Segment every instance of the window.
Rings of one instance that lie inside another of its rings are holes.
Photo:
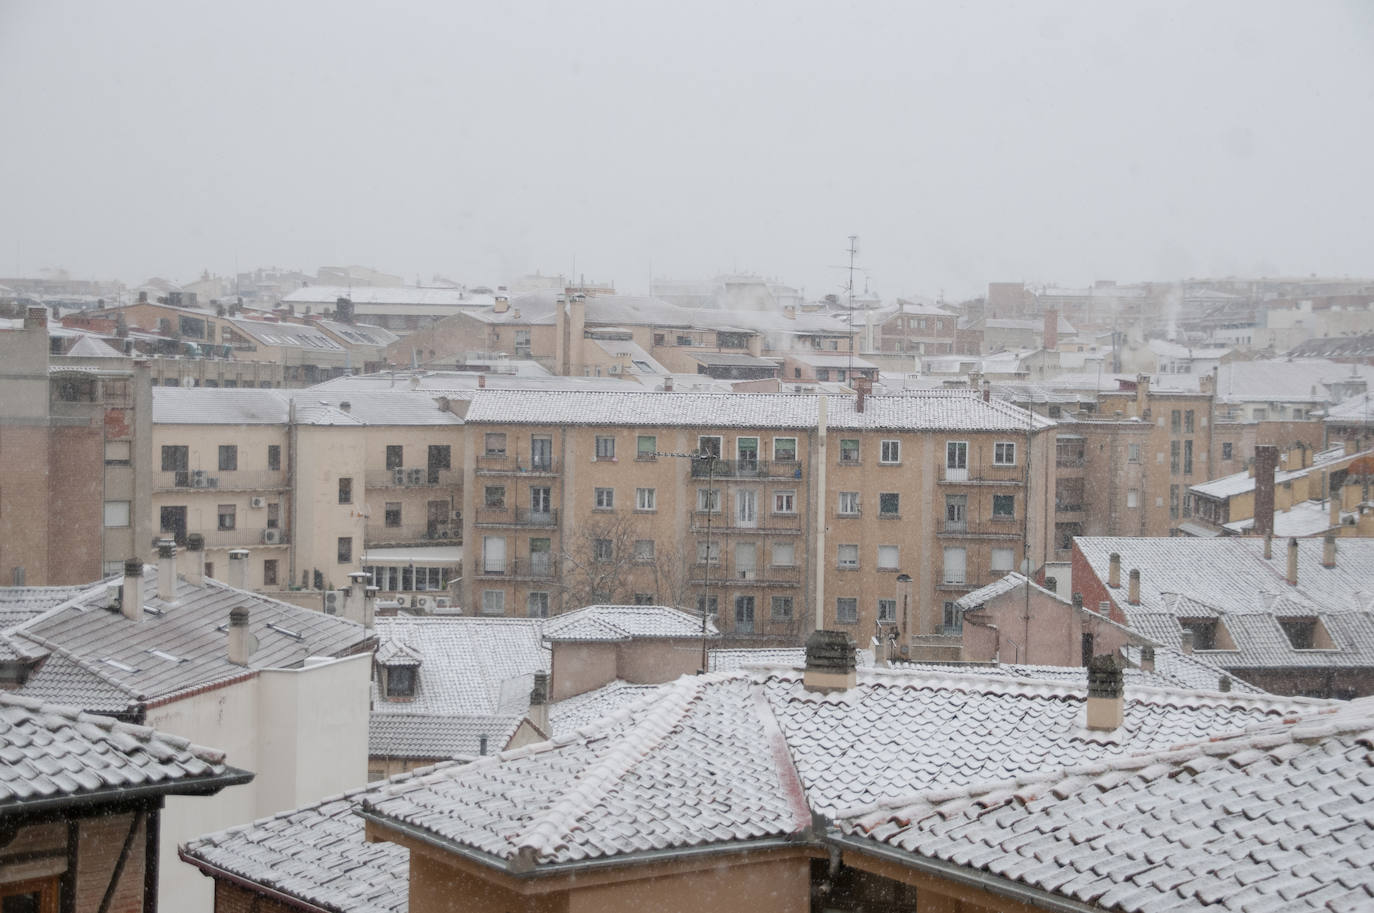
[[[896,607],[897,603],[895,599],[885,598],[881,598],[877,600],[878,614],[877,620],[880,622],[895,622],[896,618]]]
[[[427,449],[427,480],[430,485],[438,484],[440,478],[439,474],[441,470],[449,470],[451,466],[451,449],[449,445],[429,445]]]
[[[1267,408],[1256,408],[1252,410],[1252,419],[1255,421],[1262,421],[1267,420]]]
[[[1016,444],[1013,442],[996,442],[994,445],[994,455],[993,464],[999,466],[1012,466],[1016,464]]]
[[[505,608],[505,592],[502,590],[487,589],[482,591],[482,613],[488,615],[500,615],[504,614]]]
[[[529,358],[532,352],[531,343],[531,331],[528,329],[516,329],[514,332],[514,339],[515,353],[517,358]]]
[[[857,609],[857,599],[852,597],[838,597],[836,600],[836,621],[839,623],[847,623],[852,624],[858,622]]]
[[[757,469],[758,463],[759,439],[755,437],[740,437],[736,439],[737,461],[737,468],[743,471],[753,471]]]
[[[1189,439],[1183,442],[1183,471],[1185,475],[1190,475],[1193,471],[1193,440]]]
[[[338,480],[338,504],[352,504],[352,480],[348,477],[343,477]]]
[[[776,567],[791,567],[795,565],[795,543],[773,543],[771,551],[771,564]]]
[[[1217,650],[1217,623],[1215,619],[1195,619],[1179,618],[1179,624],[1182,630],[1193,632],[1193,646],[1195,650]]]
[[[963,585],[966,581],[966,550],[962,547],[946,547],[944,551],[944,558],[942,582],[948,585]]]
[[[900,512],[900,497],[899,493],[887,492],[879,493],[879,516],[882,517],[894,518],[899,516]]]
[[[796,461],[797,451],[797,443],[796,438],[774,438],[773,443],[773,460],[776,462],[792,462]]]
[[[860,462],[859,439],[841,439],[839,447],[839,462],[842,464],[857,464]]]
[[[782,490],[774,492],[774,499],[773,512],[776,514],[791,514],[795,513],[795,490]]]
[[[1178,519],[1180,512],[1180,491],[1179,486],[1175,484],[1170,486],[1170,515],[1171,519]]]
[[[993,518],[1002,519],[1014,518],[1015,514],[1015,496],[1008,494],[1002,495],[996,494],[992,496],[992,514]]]
[[[860,512],[859,492],[853,491],[839,491],[838,512],[841,516],[858,516]]]
[[[708,455],[718,459],[722,456],[722,441],[720,436],[699,436],[697,450],[699,454],[704,456]]]
[[[1170,428],[1171,432],[1176,433],[1180,432],[1181,428],[1181,418],[1182,414],[1180,410],[1172,410],[1170,420]]]
[[[218,448],[218,469],[221,471],[235,471],[237,468],[237,445],[220,445]]]
[[[498,432],[489,432],[485,434],[484,443],[484,455],[488,457],[504,457],[506,454],[506,434]]]
[[[1011,572],[1014,568],[1014,549],[1006,547],[1000,547],[991,549],[990,561],[990,570],[1000,572]]]
[[[352,560],[352,537],[339,537],[337,541],[337,562],[341,564],[350,563]]]
[[[530,440],[530,468],[535,471],[552,471],[553,462],[552,437],[547,435],[533,435]]]
[[[403,445],[387,445],[385,448],[385,469],[392,470],[403,468],[404,464],[403,457]]]
[[[610,436],[596,436],[595,441],[595,459],[599,461],[611,461],[615,460],[615,438]]]
[[[607,487],[598,487],[594,489],[594,505],[596,510],[612,510],[614,507],[614,489]]]
[[[1195,415],[1194,410],[1186,410],[1184,417],[1184,431],[1187,433],[1192,433],[1195,429]]]
[[[263,561],[263,582],[264,586],[274,586],[278,585],[278,559],[268,559]]]
[[[1316,618],[1279,618],[1279,625],[1293,648],[1299,650],[1309,650],[1317,647],[1317,638],[1318,624]]]
[[[968,442],[949,441],[946,448],[946,479],[959,480],[967,478],[968,455]]]
[[[131,461],[131,441],[106,441],[104,449],[104,462],[108,465],[129,465]]]
[[[1180,470],[1180,464],[1181,442],[1173,439],[1170,443],[1170,470],[1172,474],[1178,474]]]
[[[856,544],[839,544],[837,547],[837,559],[838,567],[842,569],[857,569],[859,566],[859,546]]]
[[[711,489],[703,488],[697,490],[698,498],[698,511],[714,513],[718,513],[720,509],[720,489]]]
[[[967,495],[960,494],[958,495],[946,495],[945,500],[946,515],[944,528],[948,531],[961,531],[967,528]]]
[[[386,502],[384,509],[384,524],[386,528],[399,528],[402,524],[402,502]]]
[[[657,602],[656,595],[652,593],[642,593],[638,592],[633,594],[633,604],[638,605],[653,605]]]
[[[614,556],[614,547],[612,539],[608,538],[595,538],[593,541],[593,560],[600,563],[606,563],[612,561]]]
[[[236,506],[233,504],[219,504],[217,510],[217,515],[218,519],[217,528],[222,531],[234,530],[236,527]]]
[[[637,449],[636,458],[639,460],[647,460],[652,461],[656,459],[656,436],[650,435],[639,435],[637,438]]]
[[[130,515],[131,501],[104,501],[104,527],[109,528],[129,527],[130,523]]]
[[[1233,459],[1233,444],[1229,442],[1221,444],[1221,458],[1228,461]]]
[[[652,562],[655,557],[655,541],[650,539],[635,540],[633,547],[633,556],[635,561],[640,562]]]
[[[789,596],[774,596],[771,600],[771,618],[776,621],[781,621],[790,620],[793,615],[793,597]]]
[[[958,633],[962,631],[962,614],[958,609],[954,601],[945,601],[943,604],[943,633],[950,634]]]
[[[533,618],[547,618],[549,613],[549,594],[546,592],[530,592],[527,596],[527,616]]]
[[[485,486],[484,493],[484,505],[487,509],[498,510],[504,510],[505,506],[506,492],[505,486],[493,485]]]
[[[713,616],[718,614],[718,597],[714,595],[706,596],[704,595],[697,598],[697,612],[701,614],[709,615]]]
[[[652,488],[636,488],[636,510],[643,511],[652,511],[656,510],[656,489]]]
[[[483,574],[505,574],[506,539],[501,536],[484,536],[483,541],[482,570]]]
[[[1127,508],[1139,508],[1139,493],[1138,489],[1127,489],[1126,504]]]
[[[746,528],[754,528],[757,524],[757,491],[749,489],[738,489],[735,493],[736,516],[735,521],[738,526]]]
[[[895,545],[879,545],[877,551],[877,567],[882,570],[897,570],[899,562],[899,547]]]
[[[720,563],[721,545],[719,541],[714,540],[709,543],[709,551],[707,542],[701,540],[697,544],[697,563],[704,564],[718,565]]]
[[[882,440],[880,443],[880,464],[896,464],[900,463],[900,440]]]
[[[1137,463],[1141,462],[1141,449],[1139,444],[1128,444],[1128,461],[1132,463]]]

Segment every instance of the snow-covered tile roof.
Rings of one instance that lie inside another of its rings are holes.
[[[4,630],[28,620],[83,593],[89,587],[85,586],[55,586],[33,587],[0,587],[0,630]]]
[[[551,642],[589,641],[612,642],[651,638],[698,638],[720,636],[715,623],[697,614],[666,606],[634,605],[592,605],[548,619],[543,626],[544,640]]]
[[[369,755],[375,757],[414,759],[472,758],[504,748],[525,714],[478,715],[437,714],[390,712],[388,705],[374,710],[369,719]]]
[[[632,705],[653,694],[665,686],[660,684],[638,684],[617,680],[596,689],[553,703],[549,709],[549,722],[555,736],[567,735],[585,727],[595,725],[619,710]]]
[[[1311,466],[1303,468],[1280,469],[1275,472],[1275,484],[1279,485],[1310,474],[1327,472],[1357,458],[1374,455],[1374,449],[1363,451],[1357,454],[1347,454],[1343,446],[1339,445],[1314,453]],[[1255,478],[1247,470],[1189,487],[1189,491],[1217,499],[1224,499],[1255,490]]]
[[[1374,700],[1364,699],[1343,707],[1259,726],[1244,734],[1158,753],[1106,759],[1053,772],[910,798],[838,822],[838,829],[860,847],[879,845],[1001,879],[1102,910],[1336,911],[1374,909],[1374,840]]]
[[[761,648],[718,648],[709,650],[710,671],[717,672],[735,671],[749,666],[772,665],[780,665],[799,669],[805,665],[805,647],[763,647]],[[860,668],[871,667],[874,663],[872,650],[855,649],[856,666]]]
[[[1018,589],[1025,585],[1029,585],[1035,590],[1062,603],[1067,603],[1055,593],[1040,586],[1019,573],[1012,571],[1003,577],[960,598],[954,603],[957,609],[966,610],[978,607],[1000,596]]]
[[[250,776],[227,765],[222,751],[196,746],[182,738],[113,719],[0,691],[0,745],[4,746],[0,767],[0,817],[68,800],[89,799],[108,794],[112,800],[135,788],[169,794],[193,792],[219,780],[221,786],[247,780]]]
[[[275,389],[154,387],[153,392],[153,420],[155,424],[272,424],[285,426],[289,418],[290,403],[295,402],[297,410],[296,421],[301,424],[374,426],[411,425],[455,426],[464,423],[460,416],[441,408],[434,393],[404,389],[360,391],[283,390]]]
[[[774,428],[815,428],[818,422],[818,396],[803,394],[610,392],[480,390],[474,393],[466,418],[469,423],[599,425]],[[1001,400],[983,401],[976,390],[927,390],[896,396],[868,396],[863,413],[857,410],[854,396],[828,396],[828,427],[837,430],[924,430],[1021,432],[1051,427],[1056,423]]]

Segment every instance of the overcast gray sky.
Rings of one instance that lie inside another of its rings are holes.
[[[388,4],[238,0],[233,3],[0,0],[0,275],[60,265],[83,277],[193,279],[201,270],[356,263],[400,273],[493,284],[527,271],[578,272],[628,291],[646,290],[650,275],[685,279],[736,269],[784,279],[817,296],[841,286],[846,235],[860,234],[860,261],[882,294],[973,294],[996,279],[1076,283],[1244,273],[1374,274],[1374,4],[1366,2],[1036,3],[786,2],[419,2]]]

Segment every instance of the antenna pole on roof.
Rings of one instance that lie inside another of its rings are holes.
[[[848,279],[846,288],[847,298],[848,319],[850,331],[850,339],[848,377],[849,382],[853,384],[855,336],[853,317],[853,300],[855,259],[857,251],[857,235],[848,236],[849,243],[847,251],[849,256],[848,271]]]

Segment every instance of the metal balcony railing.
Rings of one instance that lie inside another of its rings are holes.
[[[231,530],[221,530],[217,529],[203,532],[206,548],[245,548],[266,547],[289,544],[290,538],[288,531],[280,529],[268,529],[248,527]],[[184,535],[178,544],[184,545]]]
[[[397,525],[393,526],[370,524],[365,527],[366,542],[370,547],[388,543],[462,543],[462,529],[460,523],[442,524],[428,524]]]
[[[484,454],[476,455],[475,467],[476,473],[533,474],[557,474],[559,470],[559,461],[552,457],[537,459],[532,459],[528,456],[518,456],[507,454]]]
[[[702,479],[709,478],[722,479],[801,479],[803,475],[802,463],[795,461],[773,461],[758,459],[729,460],[717,459],[713,461],[695,460],[691,461],[691,477]]]
[[[417,488],[436,487],[453,487],[462,485],[462,471],[450,469],[429,469],[422,467],[412,467],[383,470],[370,470],[365,473],[365,482],[369,489]]]
[[[191,489],[219,490],[278,491],[288,488],[286,476],[283,471],[191,470],[161,471],[154,474],[154,489],[158,491],[169,491]]]
[[[505,575],[511,577],[537,579],[549,579],[558,576],[558,560],[550,554],[546,553],[541,556],[537,555],[507,559],[505,566]]]

